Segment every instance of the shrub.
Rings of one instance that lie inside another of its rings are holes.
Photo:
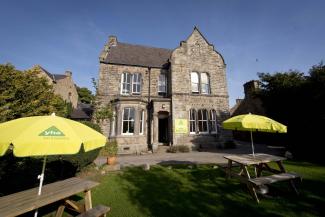
[[[177,146],[170,146],[168,150],[168,152],[173,153],[177,153]]]
[[[233,149],[237,147],[236,143],[232,140],[229,140],[224,143],[224,148],[227,149]]]
[[[100,126],[98,124],[88,121],[78,121],[81,123],[95,130],[100,133],[102,133]]]
[[[112,141],[108,141],[105,146],[101,149],[100,154],[102,156],[116,156],[118,151],[118,145],[116,140],[110,140]]]

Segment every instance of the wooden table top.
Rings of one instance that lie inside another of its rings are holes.
[[[0,197],[0,217],[11,217],[19,215],[36,209],[41,207],[69,197],[73,195],[77,194],[81,192],[87,191],[96,186],[100,184],[93,181],[81,179],[76,177],[75,177],[49,184],[43,186],[42,190],[42,194],[38,197],[38,187],[19,192],[12,194],[6,196]]]
[[[267,154],[261,153],[257,153],[253,156],[252,154],[246,154],[228,155],[224,156],[224,158],[246,166],[253,165],[257,165],[257,164],[273,162],[282,161],[286,159],[286,158],[278,156]]]

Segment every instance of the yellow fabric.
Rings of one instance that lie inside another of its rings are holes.
[[[244,114],[246,115],[241,115],[235,116],[223,122],[222,125],[224,129],[243,131],[256,131],[274,133],[286,133],[288,128],[284,125],[278,122],[267,117],[258,115],[250,114]]]
[[[78,153],[82,145],[83,145],[85,151],[89,151],[104,146],[106,142],[106,137],[85,125],[75,121],[52,115],[53,116],[37,116],[17,119],[0,124],[0,156],[4,155],[10,145],[13,145],[13,152],[16,157],[35,156],[54,155],[69,154],[74,154]]]

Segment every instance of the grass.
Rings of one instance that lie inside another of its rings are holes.
[[[110,206],[111,210],[109,216],[116,217],[129,217],[154,216],[158,217],[173,216],[284,216],[325,216],[325,167],[308,163],[287,161],[284,165],[288,171],[295,171],[303,176],[303,182],[297,186],[301,194],[297,197],[284,183],[271,190],[274,194],[268,198],[261,197],[260,205],[254,202],[243,184],[239,183],[236,179],[226,180],[225,175],[219,168],[214,168],[210,165],[198,166],[168,166],[154,166],[148,171],[135,167],[125,169],[121,172],[114,172],[104,176],[93,177],[101,182],[100,186],[94,189],[92,193],[93,204],[104,204]]]

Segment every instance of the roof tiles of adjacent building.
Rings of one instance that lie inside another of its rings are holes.
[[[165,68],[169,65],[168,61],[171,55],[173,50],[169,49],[151,47],[139,45],[135,45],[124,43],[118,42],[116,46],[110,47],[108,53],[106,57],[102,62],[106,63],[124,65],[141,66],[145,67],[160,68]]]

